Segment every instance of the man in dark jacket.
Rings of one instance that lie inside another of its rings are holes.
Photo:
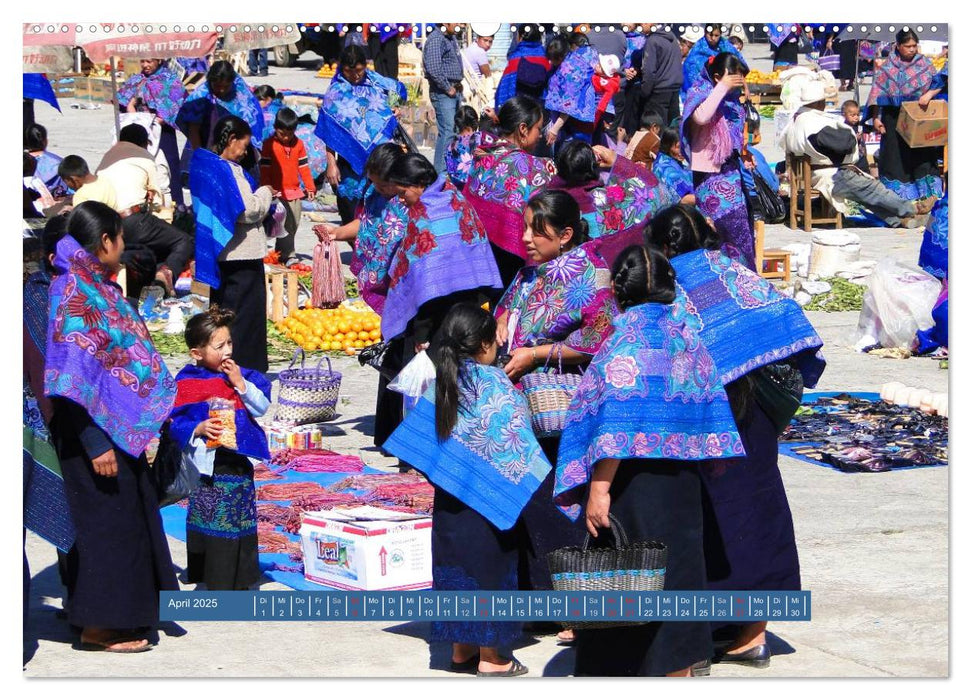
[[[663,119],[666,126],[676,125],[680,117],[679,93],[683,82],[681,49],[678,40],[672,32],[664,30],[661,25],[653,25],[653,31],[647,26],[645,33],[647,38],[644,47],[641,68],[641,87],[643,99],[641,113],[656,113]]]

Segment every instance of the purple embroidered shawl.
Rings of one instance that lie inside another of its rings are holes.
[[[58,243],[54,265],[57,273],[51,286],[50,320],[47,339],[45,383],[45,395],[69,399],[83,407],[98,426],[106,432],[116,446],[135,457],[140,456],[168,417],[174,404],[176,384],[153,344],[145,325],[117,286],[108,281],[108,273],[97,259],[83,249],[69,234]]]
[[[118,90],[118,99],[120,107],[124,109],[135,99],[140,98],[148,109],[156,114],[162,122],[174,127],[177,115],[188,94],[179,78],[167,67],[163,65],[150,75],[146,76],[140,73],[131,76]]]
[[[548,110],[562,113],[579,121],[589,123],[594,123],[599,99],[592,82],[594,67],[599,55],[593,46],[584,46],[570,52],[550,79],[545,105]]]

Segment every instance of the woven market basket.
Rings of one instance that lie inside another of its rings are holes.
[[[297,425],[320,422],[333,419],[335,415],[342,375],[332,370],[330,359],[325,356],[321,359],[316,368],[305,368],[305,352],[299,348],[295,353],[288,369],[280,372],[280,389],[275,420],[282,423]],[[299,355],[301,362],[300,367],[293,368]],[[324,371],[320,365],[327,360],[328,369]]]
[[[562,370],[562,348],[557,344],[547,357],[546,364],[541,370],[524,375],[521,379],[522,390],[527,400],[531,414],[532,426],[537,436],[541,438],[559,436],[565,425],[570,404],[582,377],[580,374],[565,374]],[[548,366],[551,355],[559,349],[559,368],[555,369]]]
[[[613,546],[590,548],[590,537],[588,533],[581,547],[567,547],[556,550],[547,555],[554,590],[572,592],[595,591],[663,591],[666,572],[667,548],[663,543],[653,541],[630,543],[625,532],[617,519],[610,514],[611,527],[609,531],[613,536]],[[607,622],[598,620],[564,622],[564,627],[570,629],[594,629],[646,625],[651,621],[629,621]]]

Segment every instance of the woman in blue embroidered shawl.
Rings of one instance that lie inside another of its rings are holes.
[[[677,275],[677,297],[686,306],[686,322],[695,328],[712,357],[720,380],[728,390],[747,456],[730,464],[713,465],[700,471],[705,493],[705,554],[709,588],[720,590],[800,590],[800,570],[791,514],[778,463],[778,438],[800,402],[793,396],[787,411],[779,409],[779,402],[767,401],[766,383],[782,376],[789,393],[815,386],[826,365],[819,351],[823,343],[796,302],[779,294],[770,283],[719,250],[721,241],[696,208],[679,204],[656,215],[647,229],[647,241],[665,251]],[[765,668],[771,659],[765,639],[766,624],[757,622],[729,631],[731,641],[720,660]]]
[[[632,246],[622,252],[613,266],[612,286],[623,313],[615,319],[615,330],[592,360],[571,403],[557,462],[554,501],[569,518],[582,521],[594,538],[610,527],[609,515],[615,516],[632,543],[658,539],[668,547],[665,588],[672,590],[705,590],[701,468],[745,454],[717,368],[693,324],[686,303],[675,294],[675,274],[662,252],[652,247]],[[657,622],[646,626],[600,630],[577,630],[576,676],[690,676],[692,666],[710,658],[713,650],[708,622]]]
[[[705,71],[705,66],[709,59],[721,53],[730,53],[737,57],[741,63],[745,65],[744,57],[729,41],[727,37],[722,36],[722,23],[709,23],[705,26],[704,39],[696,42],[685,57],[682,68],[683,72],[683,80],[681,88],[681,98],[683,103],[687,99],[687,94],[696,82],[704,79]]]
[[[250,149],[252,133],[245,121],[228,115],[216,124],[213,150],[204,149],[196,152],[191,165],[189,183],[196,225],[195,236],[196,279],[211,286],[211,302],[234,311],[237,315],[232,330],[237,362],[260,373],[268,370],[266,338],[266,290],[263,258],[266,253],[266,238],[263,223],[272,203],[272,189],[268,186],[256,187],[256,181],[239,164]]]
[[[80,629],[83,648],[128,653],[148,650],[151,645],[138,630],[158,624],[158,591],[178,589],[144,450],[171,411],[175,394],[174,380],[154,347],[145,325],[110,278],[118,271],[124,246],[120,215],[102,203],[90,201],[76,207],[68,220],[68,234],[58,242],[46,345],[45,392],[54,407],[49,429],[60,461],[70,510],[75,525],[77,557],[68,558],[69,622]]]
[[[252,144],[258,151],[261,146],[264,129],[264,117],[259,102],[243,79],[239,76],[228,61],[216,61],[208,71],[205,82],[195,89],[179,110],[174,123],[186,136],[192,149],[196,151],[211,147],[215,140],[215,126],[225,116],[235,116],[247,123],[252,134]]]
[[[755,264],[753,219],[748,206],[741,172],[742,164],[744,110],[739,100],[739,91],[743,86],[748,69],[734,54],[722,53],[709,59],[702,74],[689,91],[685,101],[680,131],[681,149],[692,170],[697,205],[703,214],[715,222],[715,228],[725,242],[734,246],[744,257],[744,263],[753,269]]]
[[[118,90],[118,102],[120,108],[129,112],[151,112],[161,124],[159,147],[164,155],[170,171],[172,186],[172,196],[176,205],[184,206],[182,186],[182,174],[175,129],[177,116],[188,95],[179,77],[161,59],[142,59],[140,63],[141,71],[131,76]]]
[[[335,189],[342,225],[352,221],[357,204],[364,194],[366,179],[363,174],[367,157],[377,145],[392,140],[397,126],[397,104],[407,100],[407,91],[401,83],[367,69],[367,56],[362,46],[349,45],[341,53],[338,70],[324,96],[318,117],[315,133],[326,144],[328,165],[326,175],[327,182]]]
[[[896,36],[896,43],[889,59],[874,74],[873,83],[867,103],[867,120],[872,119],[873,126],[881,136],[878,164],[881,182],[904,199],[913,200],[943,196],[943,184],[936,164],[942,153],[941,147],[911,148],[898,133],[897,124],[902,104],[909,101],[918,101],[931,89],[935,74],[932,62],[919,53],[918,36],[911,30],[900,30]]]
[[[533,435],[526,398],[510,383],[501,369],[492,366],[497,357],[496,322],[493,316],[478,306],[466,303],[455,305],[445,318],[440,333],[432,347],[436,365],[436,381],[385,444],[385,448],[426,475],[435,487],[432,533],[433,580],[436,590],[516,590],[520,552],[526,544],[520,517],[524,507],[552,469]],[[485,676],[519,676],[529,671],[517,659],[500,656],[519,638],[523,624],[509,621],[481,621],[473,622],[435,622],[432,626],[432,640],[452,642],[450,671]]]

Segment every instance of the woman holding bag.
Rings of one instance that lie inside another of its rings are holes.
[[[699,466],[744,454],[726,394],[711,357],[692,324],[688,307],[676,297],[674,271],[659,249],[634,245],[622,251],[614,265],[612,287],[623,312],[615,321],[616,329],[593,359],[571,403],[557,463],[554,496],[557,505],[570,519],[582,521],[593,538],[603,536],[602,528],[610,528],[609,515],[615,516],[631,542],[660,541],[667,547],[665,590],[705,590],[702,494]],[[709,623],[676,621],[621,628],[578,630],[575,676],[691,676],[693,667],[710,658],[712,651]]]
[[[263,373],[268,371],[266,323],[266,291],[263,261],[267,247],[263,222],[270,210],[274,194],[269,186],[256,187],[256,182],[240,165],[250,146],[252,134],[249,125],[238,117],[226,116],[215,125],[212,150],[197,150],[192,162],[189,184],[196,218],[196,278],[212,287],[211,301],[236,313],[232,334],[237,363]]]

